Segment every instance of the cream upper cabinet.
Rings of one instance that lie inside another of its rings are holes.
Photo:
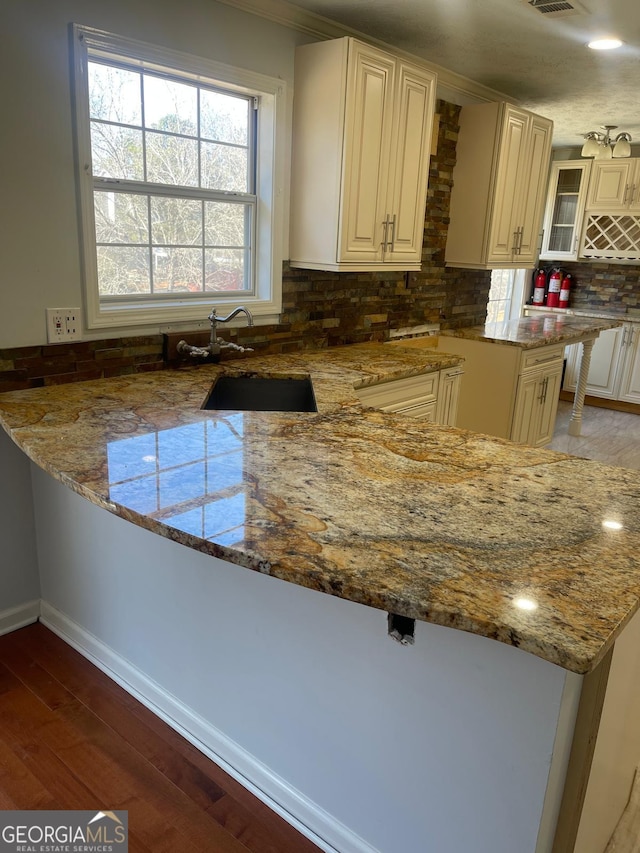
[[[553,126],[551,121],[506,103],[490,103],[464,106],[461,111],[456,164],[454,168],[449,227],[445,257],[447,265],[472,268],[520,268],[534,265],[537,259],[542,211],[545,197]]]
[[[640,158],[626,158],[621,159],[602,161],[594,160],[586,206],[588,211],[604,211],[609,212],[635,210],[640,211]]]
[[[592,161],[588,159],[583,160],[557,161],[552,162],[543,226],[543,237],[540,260],[573,260],[577,259],[587,189]]]
[[[304,46],[296,50],[291,191],[291,266],[342,271],[390,269],[403,270],[420,269],[436,79],[433,73],[349,37]]]

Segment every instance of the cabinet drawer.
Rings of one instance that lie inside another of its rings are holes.
[[[564,345],[549,347],[541,347],[531,350],[523,352],[521,363],[521,373],[545,367],[550,367],[563,361],[564,355]]]
[[[392,410],[396,413],[408,416],[413,418],[425,420],[432,422],[437,421],[437,401],[435,401],[399,408],[395,408]]]
[[[388,411],[400,411],[421,404],[435,403],[438,394],[439,372],[433,372],[358,388],[356,392],[362,402],[366,405]]]

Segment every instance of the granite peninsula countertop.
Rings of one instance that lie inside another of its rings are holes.
[[[548,308],[544,306],[535,306],[526,304],[523,309],[529,314],[534,315],[545,313],[549,313],[557,315],[618,320],[620,323],[627,322],[640,323],[640,309],[614,308],[599,307],[569,308],[565,309],[555,308]]]
[[[470,632],[513,645],[579,674],[597,665],[640,603],[640,473],[370,409],[359,403],[354,387],[450,366],[460,360],[437,351],[371,344],[286,355],[263,357],[0,394],[0,424],[34,462],[93,503],[148,530],[234,564],[379,609]],[[199,409],[216,377],[225,373],[263,373],[282,376],[311,375],[318,403],[318,413],[211,412]],[[616,521],[617,530],[602,524]]]
[[[454,337],[515,346],[525,349],[554,344],[573,343],[595,335],[602,331],[621,325],[621,320],[609,317],[578,316],[564,312],[545,311],[542,315],[528,316],[508,321],[487,323],[477,326],[451,330],[442,330],[439,334],[443,337]]]

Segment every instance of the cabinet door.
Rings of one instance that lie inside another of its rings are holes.
[[[487,264],[511,264],[519,239],[516,229],[521,225],[517,221],[517,215],[521,207],[521,199],[517,190],[521,183],[521,171],[525,162],[527,141],[528,114],[507,105],[505,109],[499,155],[499,166],[497,171],[493,204],[491,210],[491,226],[487,259]]]
[[[586,390],[589,395],[611,399],[616,399],[619,372],[618,365],[620,360],[624,326],[602,331],[593,345]],[[563,387],[567,390],[574,392],[577,385],[582,355],[582,344],[575,344],[567,349],[572,351],[567,361],[567,368]]]
[[[523,267],[532,266],[536,263],[541,244],[540,233],[551,147],[552,122],[536,115],[530,115],[527,152],[521,175],[522,181],[519,191],[521,206],[517,218],[516,226],[520,228],[517,247],[517,260],[521,262]]]
[[[392,222],[387,226],[388,242],[384,257],[385,261],[400,262],[420,262],[422,251],[433,117],[434,79],[432,75],[422,74],[420,70],[401,61],[398,66],[395,101],[394,126],[391,149],[392,172],[390,193],[386,211]]]
[[[339,261],[382,261],[383,223],[387,217],[387,196],[392,126],[392,110],[395,69],[395,60],[383,52],[352,40],[349,53],[345,133],[345,154],[343,162],[343,190]]]
[[[618,399],[629,402],[640,403],[640,324],[625,324],[623,336],[623,346],[622,350],[623,356],[620,385]]]
[[[586,194],[591,165],[591,160],[579,161],[556,161],[552,163],[544,218],[542,250],[540,256],[541,260],[576,260],[578,256],[578,244],[582,224]]]
[[[540,446],[547,444],[553,439],[562,372],[562,363],[543,370],[523,374],[519,377],[516,398],[511,435],[511,439],[519,443]]]
[[[542,446],[551,442],[554,433],[562,374],[562,366],[548,370],[544,373],[543,380],[542,399],[540,405],[532,443],[537,446]]]
[[[512,441],[523,444],[534,444],[538,429],[539,411],[541,403],[543,389],[542,376],[540,370],[519,377],[518,381],[511,433],[510,437]]]
[[[593,163],[586,208],[590,210],[614,211],[627,209],[629,201],[629,196],[633,183],[632,179],[636,163],[634,158],[611,161],[594,161]]]
[[[457,367],[455,368],[443,369],[440,373],[440,378],[437,409],[435,420],[439,423],[451,426],[456,426],[461,380],[462,382],[463,371]]]
[[[627,198],[629,210],[637,212],[640,211],[640,158],[635,158],[635,169],[632,175],[632,183]]]

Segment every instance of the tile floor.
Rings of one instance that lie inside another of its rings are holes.
[[[583,414],[582,435],[578,437],[568,436],[568,424],[572,406],[570,402],[560,401],[553,441],[547,446],[551,449],[601,461],[606,464],[640,470],[640,416],[586,405]]]

